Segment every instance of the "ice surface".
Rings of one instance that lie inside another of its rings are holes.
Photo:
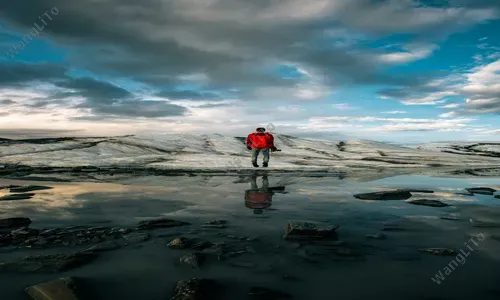
[[[66,167],[87,166],[127,166],[164,169],[227,169],[250,168],[250,152],[246,149],[244,138],[217,135],[163,134],[151,136],[146,135],[115,137],[62,139],[31,141],[5,141],[0,144],[0,163],[34,166]],[[270,169],[367,168],[393,168],[397,169],[435,167],[468,167],[489,169],[500,166],[500,143],[433,143],[408,147],[399,146],[378,142],[361,140],[353,141],[337,141],[299,138],[276,134],[274,144],[283,151],[271,154]]]

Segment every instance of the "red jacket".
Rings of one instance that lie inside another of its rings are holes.
[[[272,134],[265,132],[254,132],[256,133],[249,134],[247,138],[246,143],[247,148],[253,148],[262,149],[266,148],[273,149],[277,149],[274,145],[274,138]]]

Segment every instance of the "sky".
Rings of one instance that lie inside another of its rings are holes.
[[[271,124],[276,133],[315,138],[352,138],[404,143],[461,140],[492,141],[500,139],[500,0],[435,0],[427,1],[393,0],[83,0],[76,1],[58,0],[0,0],[0,137],[97,136],[168,133],[218,134],[244,136],[258,127]]]

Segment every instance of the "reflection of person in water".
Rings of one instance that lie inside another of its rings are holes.
[[[250,185],[251,183],[251,188],[245,191],[245,206],[248,208],[253,209],[254,214],[262,214],[264,210],[267,210],[272,204],[272,198],[274,194],[274,189],[278,190],[283,191],[285,187],[269,187],[269,181],[267,175],[262,175],[262,184],[260,188],[258,187],[257,182],[257,175],[252,175]]]

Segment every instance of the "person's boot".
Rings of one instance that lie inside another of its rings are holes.
[[[253,167],[259,167],[259,165],[255,162],[252,163]]]
[[[263,165],[263,167],[268,167],[268,163],[266,162],[264,162]]]

